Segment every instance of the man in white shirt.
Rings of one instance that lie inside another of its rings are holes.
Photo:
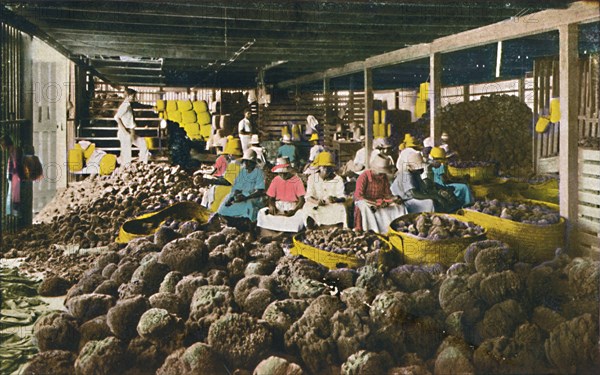
[[[120,165],[127,165],[131,163],[132,157],[132,144],[139,148],[139,160],[146,164],[148,163],[149,153],[144,137],[135,136],[135,130],[136,124],[133,109],[131,103],[135,103],[137,91],[127,88],[125,91],[125,98],[124,100],[118,109],[114,118],[118,125],[117,136],[120,142],[121,147],[120,158]]]
[[[252,126],[250,120],[252,113],[250,109],[246,109],[244,112],[244,117],[238,124],[238,129],[239,137],[241,142],[243,153],[251,147],[250,143],[252,134]]]

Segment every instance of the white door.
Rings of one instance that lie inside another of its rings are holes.
[[[61,101],[61,86],[57,76],[57,62],[33,61],[33,68],[33,144],[35,152],[44,167],[44,178],[33,183],[33,207],[34,215],[40,211],[53,197],[56,191],[57,168],[47,168],[47,166],[52,165],[56,162],[56,135],[58,126],[57,113],[58,105]]]

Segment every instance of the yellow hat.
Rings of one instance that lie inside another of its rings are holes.
[[[415,148],[420,146],[416,141],[411,135],[407,135],[409,136],[405,136],[405,142],[404,140],[405,148],[411,147],[409,148]]]
[[[319,140],[319,136],[318,133],[312,133],[312,135],[310,137],[309,141],[317,141]]]
[[[238,157],[243,155],[240,138],[234,138],[236,137],[229,136],[227,140],[227,143],[222,154],[229,155],[238,156]]]
[[[446,154],[445,150],[439,147],[433,147],[430,152],[430,154],[429,154],[431,158],[436,159],[442,160],[446,158]]]
[[[312,165],[316,167],[332,167],[336,166],[333,155],[329,152],[325,151],[321,151],[317,156],[314,161]]]

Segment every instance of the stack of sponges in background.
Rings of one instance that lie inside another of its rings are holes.
[[[208,106],[205,101],[175,100],[157,100],[156,104],[156,108],[160,118],[166,119],[178,123],[186,132],[189,138],[193,140],[207,140],[211,134],[211,116],[208,110]]]
[[[82,140],[75,145],[68,153],[68,167],[70,172],[76,172],[82,174],[93,174],[108,175],[113,172],[116,166],[117,157],[113,154],[109,154],[102,150],[95,149],[95,144],[88,141]]]
[[[373,138],[388,138],[391,134],[391,124],[386,122],[386,110],[375,110],[373,118]]]

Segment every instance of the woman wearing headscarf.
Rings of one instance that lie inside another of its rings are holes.
[[[258,214],[257,222],[257,226],[267,230],[281,232],[297,232],[304,228],[304,215],[301,209],[305,202],[305,189],[302,180],[293,172],[288,159],[284,158],[278,158],[276,165],[272,168],[272,172],[278,174],[271,183],[267,191],[268,201],[268,207],[261,209]]]
[[[458,199],[463,207],[473,204],[474,200],[473,196],[468,185],[464,183],[453,182],[448,174],[446,166],[446,153],[442,147],[433,147],[429,155],[433,162],[431,168],[435,184],[447,187],[452,187],[454,190],[454,194]]]
[[[401,199],[394,197],[390,189],[389,176],[394,173],[393,163],[386,157],[378,156],[371,161],[370,169],[368,169],[358,177],[354,194],[355,205],[354,218],[354,225],[355,229],[364,231],[371,230],[383,234],[387,233],[390,223],[398,217],[406,214],[406,209],[402,203]]]
[[[335,174],[335,163],[333,159],[333,155],[327,151],[323,151],[317,157],[313,165],[319,172],[309,175],[307,182],[306,199],[303,209],[307,221],[312,220],[317,225],[328,225],[343,224],[345,229],[347,226],[347,212],[344,203],[346,199],[344,192],[344,182],[342,178]]]
[[[435,195],[428,192],[426,185],[421,177],[426,167],[419,153],[412,153],[405,164],[402,172],[398,173],[391,187],[391,192],[402,199],[408,213],[431,212],[435,211],[434,199]]]
[[[224,199],[218,210],[219,214],[228,218],[245,219],[254,222],[257,220],[258,211],[265,206],[263,201],[265,186],[265,177],[262,169],[257,167],[257,155],[251,148],[244,153],[242,160],[243,167],[234,182],[230,192]]]

